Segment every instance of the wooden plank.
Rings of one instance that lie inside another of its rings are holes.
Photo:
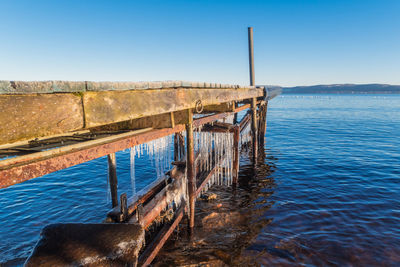
[[[51,135],[74,131],[83,128],[83,112],[81,98],[79,95],[71,94],[44,94],[42,95],[0,95],[0,105],[2,109],[0,116],[0,144],[4,144],[41,137]]]
[[[181,88],[179,89],[145,90],[117,91],[93,92],[87,92],[83,94],[86,127],[93,127],[117,122],[130,120],[146,116],[156,115],[185,109],[194,108],[196,101],[201,100],[203,106],[214,105],[223,102],[235,101],[249,98],[258,97],[263,95],[263,90],[259,88],[213,89],[195,89],[189,88],[187,89]]]

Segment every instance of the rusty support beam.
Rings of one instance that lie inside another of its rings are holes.
[[[222,119],[230,115],[232,113],[219,113],[211,115],[202,117],[197,119],[193,121],[193,127],[198,127],[205,124],[213,122],[217,120]]]
[[[117,206],[118,206],[118,195],[117,191],[118,185],[116,169],[116,157],[115,153],[112,153],[107,156],[108,160],[108,180],[110,188],[111,195],[112,205],[113,208]]]
[[[250,104],[245,104],[243,105],[234,109],[236,110],[234,111],[235,113],[245,110],[252,107],[251,106]]]
[[[252,129],[251,127],[252,133],[252,152],[253,162],[255,163],[257,158],[258,150],[258,146],[257,123],[257,102],[256,98],[253,98],[252,101],[251,105],[252,123]]]
[[[162,177],[152,183],[138,193],[135,197],[130,199],[128,205],[127,209],[128,213],[128,217],[130,217],[138,208],[138,206],[148,202],[162,190],[167,185],[164,177]],[[121,222],[120,217],[120,208],[117,207],[115,208],[109,212],[107,216],[113,220],[111,221]],[[170,179],[166,180],[169,184],[170,180]],[[141,193],[140,192],[144,192],[143,194]]]
[[[5,188],[12,185],[37,177],[63,169],[79,164],[113,153],[126,149],[136,145],[148,142],[152,140],[167,136],[175,132],[184,131],[184,125],[178,125],[172,129],[150,130],[129,133],[122,134],[111,138],[105,138],[104,143],[100,139],[57,149],[53,151],[46,151],[20,157],[8,159],[0,162],[0,188]],[[7,161],[12,163],[7,165]]]
[[[188,181],[189,207],[189,229],[192,233],[194,226],[194,221],[195,201],[196,197],[195,194],[196,190],[195,188],[196,184],[195,177],[195,165],[194,157],[195,159],[194,150],[194,141],[193,130],[194,124],[192,120],[192,111],[188,109],[189,115],[189,120],[186,126],[187,149],[187,153],[186,154],[187,158],[186,163],[187,161],[187,177]]]
[[[160,214],[167,206],[168,205],[167,200],[167,189],[163,188],[144,208],[143,206],[143,217],[140,223],[146,230]]]
[[[184,173],[180,172],[178,176],[174,179],[173,183],[165,187],[159,192],[147,203],[143,205],[143,215],[142,219],[140,223],[145,229],[147,229],[167,206],[171,200],[168,196],[171,192],[172,188],[178,188],[178,190],[183,190],[183,184],[182,179],[184,179]],[[130,222],[134,222],[134,219],[130,221]]]
[[[202,190],[212,176],[215,172],[217,170],[218,166],[219,165],[215,164],[214,168],[212,168],[200,185],[198,187],[196,190],[196,196],[197,198],[200,194]]]
[[[251,114],[249,113],[247,113],[242,119],[239,124],[240,130],[241,131],[246,127],[248,123],[251,119]]]
[[[239,165],[239,158],[240,154],[239,150],[240,132],[240,127],[238,126],[236,126],[233,131],[233,171],[232,169],[233,180],[232,182],[233,188],[236,188],[238,183]]]
[[[184,207],[182,206],[176,213],[174,222],[170,225],[171,224],[164,225],[163,227],[157,235],[156,237],[146,249],[139,257],[138,266],[143,267],[150,265],[153,260],[157,254],[161,249],[179,223],[182,219],[184,214]]]

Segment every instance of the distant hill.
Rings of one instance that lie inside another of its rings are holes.
[[[346,94],[400,94],[400,85],[376,84],[333,84],[331,85],[320,85],[306,86],[286,87],[282,87],[283,91],[283,94],[322,94],[326,93],[341,94],[345,93]],[[266,86],[272,88],[278,86]]]

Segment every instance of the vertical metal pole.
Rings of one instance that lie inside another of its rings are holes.
[[[239,149],[240,131],[240,126],[238,125],[234,127],[233,132],[233,151],[234,149],[233,158],[233,180],[232,182],[234,190],[237,186],[238,182],[239,162],[239,157],[240,153]]]
[[[108,155],[108,175],[110,190],[111,193],[112,207],[114,207],[118,206],[118,195],[117,190],[118,184],[116,170],[116,157],[115,153],[113,153]]]
[[[255,81],[254,64],[254,58],[253,39],[253,29],[252,27],[248,27],[248,37],[249,55],[249,62],[250,80],[250,85],[253,86],[255,85]]]
[[[191,234],[193,231],[194,225],[195,203],[195,195],[196,190],[195,177],[194,154],[194,149],[193,122],[193,115],[191,110],[189,108],[188,113],[189,120],[186,125],[187,147],[187,175],[188,183],[189,205],[189,230]]]
[[[256,98],[253,98],[251,103],[252,115],[252,138],[253,150],[252,148],[254,162],[256,162],[258,152],[257,150],[258,146],[257,123],[257,107]],[[250,85],[253,86],[255,85],[254,61],[253,37],[253,29],[252,27],[248,27],[248,34],[249,56],[249,61],[250,81]]]
[[[253,160],[255,164],[257,158],[258,152],[258,143],[257,124],[257,102],[256,98],[252,98],[251,106],[252,122],[251,128],[252,132],[252,148]]]

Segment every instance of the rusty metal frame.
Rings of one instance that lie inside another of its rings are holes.
[[[185,206],[182,206],[176,213],[174,222],[170,225],[164,225],[164,226],[157,235],[156,237],[139,257],[138,266],[144,267],[150,265],[153,260],[157,254],[161,249],[170,236],[183,218],[185,211]]]

